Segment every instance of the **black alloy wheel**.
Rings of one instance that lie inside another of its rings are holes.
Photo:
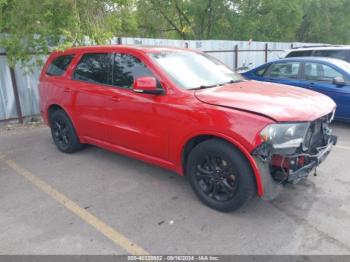
[[[56,120],[52,122],[53,136],[53,137],[55,144],[59,146],[62,150],[66,150],[69,146],[70,142],[70,135],[67,129],[67,127],[65,123],[61,120]]]
[[[234,171],[231,165],[228,160],[222,159],[220,156],[208,154],[199,159],[196,169],[197,169],[195,174],[197,182],[204,193],[209,197],[215,200],[220,201],[226,201],[232,199],[237,191],[239,182],[237,177],[235,176]]]
[[[52,137],[55,144],[60,151],[67,153],[72,153],[79,150],[83,148],[83,144],[81,144],[77,135],[74,127],[70,119],[66,113],[62,110],[54,111],[50,117],[50,124]]]
[[[254,174],[248,161],[242,153],[238,149],[228,142],[217,138],[213,138],[205,141],[194,147],[188,156],[186,168],[186,173],[190,178],[191,185],[194,191],[201,201],[212,208],[224,212],[228,212],[238,209],[256,194],[256,183]]]

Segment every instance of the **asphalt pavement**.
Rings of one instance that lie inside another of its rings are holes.
[[[269,203],[256,197],[239,211],[226,214],[215,211],[203,205],[192,191],[187,179],[171,172],[145,163],[92,146],[74,154],[63,154],[58,151],[51,140],[49,129],[43,126],[8,129],[0,127],[0,245],[0,254],[196,254],[350,254],[350,124],[337,123],[333,126],[335,134],[339,136],[338,144],[327,159],[318,169],[317,176],[313,176],[297,185],[288,185],[277,199]]]

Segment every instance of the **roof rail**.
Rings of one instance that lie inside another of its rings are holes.
[[[325,44],[321,44],[319,45],[314,45],[302,46],[292,47],[292,49],[308,48],[323,47],[342,47],[345,45],[339,45]]]

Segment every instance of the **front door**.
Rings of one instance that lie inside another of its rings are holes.
[[[138,58],[129,54],[115,54],[114,58],[113,73],[113,87],[109,88],[109,96],[107,100],[108,116],[110,121],[108,141],[111,143],[133,151],[166,160],[168,159],[168,127],[167,123],[168,119],[166,115],[167,109],[167,95],[156,95],[135,93],[132,89],[133,83],[135,78],[143,76],[155,76],[149,68]]]
[[[295,86],[301,86],[300,76],[301,68],[301,63],[297,61],[287,61],[285,62],[277,62],[272,64],[264,74],[264,81],[272,82],[277,83]]]

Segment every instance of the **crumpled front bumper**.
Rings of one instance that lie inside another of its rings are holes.
[[[308,177],[308,175],[315,171],[315,170],[327,157],[331,151],[333,147],[337,142],[337,137],[332,135],[329,140],[327,145],[320,147],[316,154],[312,155],[308,155],[309,163],[296,170],[289,172],[287,177],[285,181],[291,183],[296,184],[302,179]],[[271,200],[277,197],[281,191],[283,187],[282,183],[275,180],[271,173],[271,166],[269,161],[264,160],[256,155],[253,157],[257,165],[260,172],[264,193],[261,198],[265,200]],[[285,157],[298,157],[304,155],[302,154],[297,155],[287,156]]]
[[[288,182],[294,183],[294,184],[298,182],[301,178],[305,178],[306,177],[315,170],[315,168],[323,162],[327,157],[331,151],[333,146],[336,145],[337,141],[337,137],[335,136],[331,136],[327,145],[318,151],[318,153],[312,156],[308,157],[312,159],[310,163],[299,169],[295,171],[290,173],[288,177]]]

